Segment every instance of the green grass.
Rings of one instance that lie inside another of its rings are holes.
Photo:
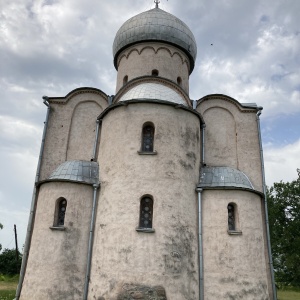
[[[15,292],[17,287],[19,276],[17,275],[14,276],[0,275],[0,300],[13,300],[15,297]],[[285,289],[279,289],[277,292],[278,300],[300,300],[300,290],[296,289],[289,290]]]
[[[277,300],[300,300],[300,291],[281,290],[277,290]],[[1,297],[0,299],[1,300]]]
[[[12,300],[15,298],[15,294],[19,278],[19,275],[11,276],[4,275],[0,275],[0,300]]]
[[[15,290],[0,290],[0,300],[13,300],[15,297]]]

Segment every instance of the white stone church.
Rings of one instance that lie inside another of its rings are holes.
[[[160,9],[157,2],[155,8],[132,17],[121,26],[115,37],[113,48],[114,66],[118,72],[115,95],[111,96],[97,88],[81,87],[62,97],[42,97],[48,107],[36,179],[20,278],[16,299],[27,300],[137,300],[216,300],[220,299],[276,300],[270,248],[259,119],[262,108],[253,103],[242,104],[230,97],[220,94],[208,95],[194,101],[189,98],[189,78],[196,62],[197,48],[193,34],[186,24],[176,17]]]

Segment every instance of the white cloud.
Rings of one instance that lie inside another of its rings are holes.
[[[16,205],[22,208],[22,214],[29,207],[46,108],[42,103],[42,95],[63,96],[75,88],[82,86],[90,86],[99,88],[108,94],[114,94],[116,74],[113,64],[112,45],[115,34],[124,21],[141,12],[155,7],[153,1],[127,0],[98,1],[70,0],[0,0],[0,7],[0,99],[0,156],[2,169],[0,203],[1,210],[9,206],[11,211],[6,214],[18,220]],[[274,123],[271,117],[280,119],[280,114],[300,114],[300,63],[299,59],[300,47],[300,20],[298,16],[300,9],[300,0],[283,1],[279,0],[231,0],[209,1],[190,0],[186,2],[176,1],[161,1],[160,7],[176,15],[191,27],[198,45],[198,57],[190,82],[191,98],[196,99],[211,93],[224,93],[242,102],[255,102],[264,107],[264,123],[268,136],[268,142],[274,140]],[[296,154],[299,149],[299,142],[292,144],[287,140],[291,144],[280,149],[270,145],[265,149],[267,180],[268,184],[281,179],[290,180],[296,176],[296,161],[299,168],[299,161]]]
[[[297,179],[297,174],[296,169],[300,167],[300,139],[292,144],[287,145],[283,147],[277,148],[279,147],[265,147],[264,152],[265,165],[266,175],[266,183],[270,186],[275,182],[280,182],[282,179],[285,183]]]

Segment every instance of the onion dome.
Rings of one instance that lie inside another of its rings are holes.
[[[176,46],[186,53],[189,58],[191,67],[190,74],[193,70],[196,58],[197,50],[196,42],[193,34],[186,24],[173,15],[164,11],[159,8],[155,8],[139,14],[131,18],[124,23],[118,31],[114,40],[113,46],[114,64],[117,70],[117,58],[120,52],[126,48],[134,44],[143,42],[152,41],[167,43]]]

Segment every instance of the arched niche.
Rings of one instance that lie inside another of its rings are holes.
[[[86,101],[78,104],[75,108],[73,112],[70,129],[68,140],[68,144],[67,151],[66,160],[90,160],[92,157],[95,138],[96,122],[97,117],[103,110],[100,105],[93,101]]]
[[[237,141],[236,124],[233,115],[227,110],[223,108],[219,107],[213,107],[208,109],[203,113],[203,117],[206,124],[205,145],[205,160],[207,165],[218,166],[226,166],[236,168],[238,169],[237,146]]]

